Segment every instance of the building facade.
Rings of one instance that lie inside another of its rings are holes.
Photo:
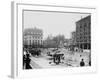
[[[75,43],[78,48],[85,49],[91,49],[91,16],[90,15],[86,17],[81,19],[82,20],[80,20],[76,22],[76,43]]]
[[[71,38],[69,40],[69,46],[70,50],[74,50],[74,49],[76,46],[76,32],[74,31],[72,32],[71,33]]]
[[[77,45],[75,44],[76,42],[76,32],[74,30],[71,34],[72,44],[73,46]]]
[[[25,46],[38,47],[42,45],[43,45],[43,31],[41,29],[35,28],[27,28],[29,29],[25,29],[23,33],[23,41],[24,39],[23,43]]]

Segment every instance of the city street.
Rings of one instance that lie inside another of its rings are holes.
[[[48,59],[51,57],[47,55],[46,52],[49,51],[50,51],[50,49],[43,51],[45,53],[41,53],[41,56],[36,57],[38,56],[35,57],[33,56],[30,57],[31,61],[31,65],[33,69],[36,68],[54,68],[69,67],[79,67],[80,66],[80,62],[82,58],[83,60],[84,58],[85,66],[89,66],[89,57],[90,53],[88,52],[75,52],[69,51],[66,49],[62,48],[57,50],[61,52],[58,54],[62,53],[60,54],[64,54],[64,60],[61,60],[61,63],[57,64],[54,63],[53,60]],[[53,54],[56,53],[51,51],[51,54]]]
[[[82,67],[91,66],[91,15],[89,14],[73,14],[69,13],[63,14],[58,14],[52,13],[48,14],[44,12],[35,13],[31,12],[29,14],[26,10],[25,14],[24,23],[23,40],[23,53],[24,51],[23,60],[23,67],[24,69],[45,68],[70,67]],[[29,27],[31,23],[34,26]],[[37,14],[40,15],[42,16],[40,17],[38,17]],[[67,23],[65,22],[68,21]],[[32,16],[29,16],[30,15]],[[37,25],[34,25],[35,24]],[[29,26],[26,26],[27,25]]]

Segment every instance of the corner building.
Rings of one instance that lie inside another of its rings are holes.
[[[91,49],[91,16],[90,15],[86,17],[81,19],[82,20],[77,21],[76,24],[76,45],[78,48],[85,49]]]
[[[29,29],[25,29],[23,35],[23,39],[24,37],[23,41],[24,39],[23,44],[27,46],[38,47],[42,45],[43,45],[43,31],[41,29],[35,28],[27,28]]]

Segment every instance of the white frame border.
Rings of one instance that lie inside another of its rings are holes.
[[[12,24],[12,55],[11,53],[12,62],[10,63],[12,63],[11,67],[12,65],[11,72],[11,76],[15,78],[20,77],[39,77],[53,75],[51,76],[58,75],[64,75],[72,73],[85,73],[96,72],[97,70],[97,60],[95,47],[95,43],[92,41],[96,40],[94,39],[95,35],[95,33],[93,33],[95,29],[96,23],[96,8],[93,8],[79,7],[63,6],[49,5],[32,4],[23,3],[13,2],[12,2],[12,22],[11,20]],[[32,10],[38,10],[55,11],[72,12],[89,13],[91,13],[91,36],[92,34],[91,41],[92,39],[91,44],[92,44],[91,49],[91,54],[92,66],[90,67],[82,67],[84,68],[77,67],[58,69],[44,69],[28,70],[30,71],[24,70],[22,68],[22,54],[19,53],[22,53],[22,11],[23,9]],[[95,54],[92,54],[93,53]]]

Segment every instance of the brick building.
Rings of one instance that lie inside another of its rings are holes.
[[[91,16],[90,15],[86,17],[81,19],[82,20],[80,20],[76,22],[76,43],[75,43],[78,48],[85,49],[91,49]]]

